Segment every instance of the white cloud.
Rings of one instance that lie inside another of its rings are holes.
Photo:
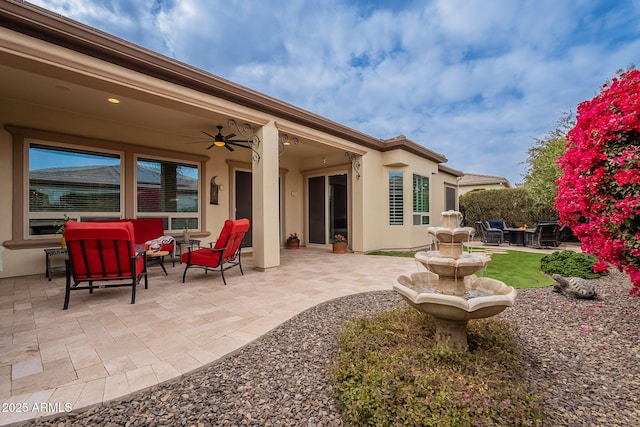
[[[640,48],[640,7],[628,0],[560,2],[556,0],[496,1],[442,0],[406,2],[383,2],[294,0],[284,3],[274,0],[192,0],[143,2],[123,1],[106,3],[95,0],[37,0],[37,4],[257,90],[382,139],[401,134],[449,157],[451,167],[471,172],[505,176],[513,183],[520,181],[531,140],[546,135],[565,111],[573,110],[580,101],[591,98],[615,71],[635,62]]]

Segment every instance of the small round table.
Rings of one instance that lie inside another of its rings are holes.
[[[159,251],[155,252],[151,250],[147,250],[146,253],[147,258],[154,261],[160,265],[166,276],[168,274],[164,265],[164,257],[169,255],[169,251]]]

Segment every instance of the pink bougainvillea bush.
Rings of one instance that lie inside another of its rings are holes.
[[[640,70],[632,70],[621,74],[603,87],[601,92],[591,100],[583,102],[578,106],[576,126],[567,134],[567,152],[557,160],[564,173],[558,180],[558,194],[555,204],[560,216],[560,222],[569,225],[582,242],[583,251],[597,256],[599,260],[593,268],[597,271],[605,271],[611,264],[628,274],[633,284],[632,294],[640,296]]]

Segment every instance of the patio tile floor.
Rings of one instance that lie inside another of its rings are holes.
[[[149,289],[138,287],[135,305],[130,305],[130,288],[98,289],[91,295],[86,291],[72,292],[68,311],[63,309],[65,273],[56,273],[50,283],[43,275],[0,279],[0,400],[3,409],[0,413],[0,426],[70,410],[75,410],[100,404],[181,376],[213,362],[245,345],[304,310],[334,298],[361,292],[391,289],[394,277],[417,270],[414,260],[408,258],[382,257],[349,254],[337,255],[326,249],[305,248],[297,250],[281,250],[281,267],[264,272],[255,271],[250,256],[243,258],[244,276],[240,276],[238,268],[227,271],[227,287],[223,284],[219,273],[193,269],[188,272],[186,283],[181,283],[182,265],[167,266],[168,276],[154,266],[149,269]]]

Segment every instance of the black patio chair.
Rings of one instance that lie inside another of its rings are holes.
[[[540,249],[560,246],[560,228],[557,222],[553,221],[554,222],[541,222],[537,224],[535,229],[525,231],[525,242],[526,246],[532,247]]]
[[[506,225],[504,220],[489,220],[488,222],[489,228],[493,228],[502,230],[503,235],[503,239],[505,242],[509,242],[510,233],[509,230],[506,230]]]
[[[499,245],[504,242],[504,235],[502,230],[495,228],[491,228],[486,221],[476,221],[476,228],[481,238],[481,242],[485,245]]]

